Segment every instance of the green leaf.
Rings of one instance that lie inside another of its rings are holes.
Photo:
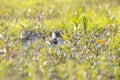
[[[83,6],[81,7],[77,10],[77,17],[81,16],[82,13],[85,13],[85,7]]]
[[[83,19],[84,31],[86,35],[87,32],[87,19],[84,15]]]

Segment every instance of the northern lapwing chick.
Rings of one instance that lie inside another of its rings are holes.
[[[59,31],[55,31],[51,33],[50,36],[45,43],[47,43],[53,47],[55,47],[59,45],[63,45],[64,44],[64,40],[63,40],[61,35]]]

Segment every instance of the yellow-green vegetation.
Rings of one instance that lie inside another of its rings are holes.
[[[120,80],[120,0],[0,0],[0,80]],[[56,30],[60,31],[63,35],[63,39],[67,42],[62,47],[60,46],[55,49],[45,43],[46,38],[48,37],[51,32]],[[30,43],[26,40],[29,38],[33,41]],[[26,39],[26,35],[29,36]]]

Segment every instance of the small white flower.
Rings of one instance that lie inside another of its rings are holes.
[[[2,49],[1,48],[0,53],[6,53],[7,52],[6,48]]]
[[[0,33],[0,39],[4,38],[3,37],[2,33],[1,35]]]

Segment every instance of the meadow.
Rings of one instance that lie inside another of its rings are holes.
[[[0,0],[0,80],[57,80],[120,80],[120,0]],[[56,46],[57,50],[45,43],[46,38],[49,37],[50,33],[57,30],[61,32],[63,38],[66,43],[62,46]]]

